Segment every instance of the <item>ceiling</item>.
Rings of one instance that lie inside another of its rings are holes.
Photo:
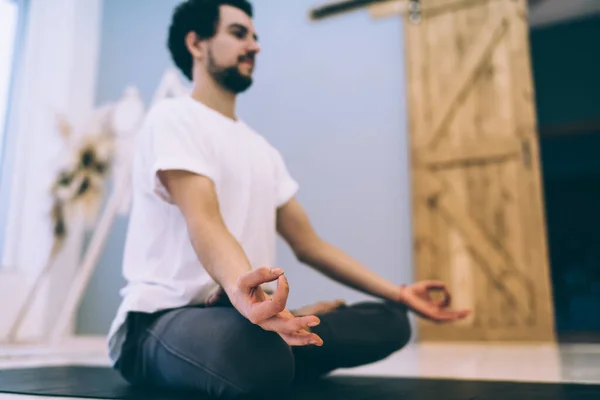
[[[529,17],[531,26],[536,27],[560,22],[592,14],[600,13],[600,0],[529,0],[530,7],[529,12]]]

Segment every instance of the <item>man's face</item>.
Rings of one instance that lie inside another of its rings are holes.
[[[257,38],[251,18],[240,9],[230,6],[221,6],[220,19],[216,34],[209,42],[207,49],[206,65],[207,70],[216,81],[226,89],[236,94],[246,90],[252,85],[252,75],[255,64],[255,56],[261,50],[257,42]]]

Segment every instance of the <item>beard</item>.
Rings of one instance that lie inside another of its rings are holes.
[[[216,82],[224,88],[229,91],[236,94],[244,92],[252,85],[253,81],[252,77],[244,75],[239,71],[238,64],[226,67],[220,66],[216,63],[212,53],[209,49],[208,58],[208,71]],[[253,58],[253,55],[242,56],[238,61],[241,62],[247,58]]]

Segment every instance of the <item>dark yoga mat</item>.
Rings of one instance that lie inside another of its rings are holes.
[[[277,394],[273,397],[279,400],[388,400],[392,399],[411,400],[587,400],[600,400],[600,385],[555,384],[428,379],[339,376],[332,376],[319,382],[295,387],[285,394]],[[109,368],[95,367],[71,366],[67,367],[51,367],[24,369],[0,370],[0,393],[6,393],[42,396],[76,397],[100,399],[156,400],[201,400],[210,398],[197,393],[168,392],[155,389],[142,390],[130,387],[116,372]]]

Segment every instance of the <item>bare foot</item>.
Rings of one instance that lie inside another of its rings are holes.
[[[210,295],[206,301],[206,305],[210,307],[223,306],[231,305],[230,301],[227,295],[224,290],[220,287]]]
[[[322,301],[315,304],[305,306],[299,309],[291,311],[294,316],[304,316],[324,314],[328,312],[332,311],[346,304],[344,300],[337,300],[335,301]]]

